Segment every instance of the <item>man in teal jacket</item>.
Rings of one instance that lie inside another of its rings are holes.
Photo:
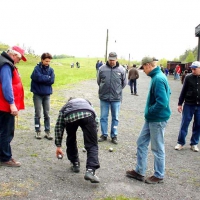
[[[164,175],[165,169],[165,157],[164,136],[165,128],[167,124],[167,121],[170,117],[171,112],[169,107],[169,103],[170,95],[171,94],[169,85],[166,76],[162,72],[159,67],[156,67],[156,59],[149,57],[144,57],[142,60],[143,69],[146,74],[151,77],[151,81],[145,109],[145,122],[137,141],[137,162],[135,170],[131,170],[126,172],[127,176],[150,184],[161,183],[163,182]],[[147,166],[147,161],[148,147],[151,140],[151,149],[154,155],[154,175],[145,179],[145,175]]]

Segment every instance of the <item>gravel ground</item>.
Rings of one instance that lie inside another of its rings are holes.
[[[118,137],[119,141],[118,145],[111,144],[110,140],[99,144],[99,157],[101,168],[97,170],[97,174],[101,180],[101,184],[93,184],[84,180],[86,153],[82,152],[83,144],[82,130],[78,129],[78,140],[79,152],[81,163],[81,171],[77,174],[72,173],[70,169],[70,164],[65,155],[62,160],[58,160],[55,156],[55,152],[56,148],[53,141],[49,141],[44,139],[38,141],[34,137],[34,111],[32,105],[27,105],[26,110],[21,112],[18,121],[18,127],[16,127],[15,137],[12,143],[13,156],[23,164],[20,168],[12,168],[0,167],[0,199],[29,199],[34,200],[42,199],[46,200],[51,199],[57,200],[63,199],[76,200],[81,199],[92,200],[101,199],[110,196],[117,196],[122,195],[128,197],[146,200],[190,200],[200,200],[200,153],[192,152],[189,147],[189,142],[190,136],[187,137],[187,143],[182,151],[175,151],[174,147],[176,143],[180,124],[181,116],[177,111],[177,102],[181,87],[180,81],[174,81],[173,77],[169,77],[169,82],[172,90],[171,105],[172,115],[167,126],[165,138],[166,156],[166,175],[163,184],[150,185],[125,177],[125,171],[135,167],[136,159],[136,141],[141,128],[144,122],[143,113],[150,79],[141,70],[138,82],[138,92],[139,96],[130,95],[130,90],[128,86],[124,89],[123,101],[120,113],[119,133]],[[95,80],[89,80],[73,85],[69,88],[55,92],[51,99],[52,104],[51,111],[51,120],[52,132],[59,110],[66,100],[71,96],[81,97],[89,99],[93,104],[99,115],[99,109],[98,88]],[[153,156],[149,150],[147,176],[152,175],[153,171]],[[113,152],[107,151],[111,147],[115,148]],[[65,137],[63,143],[63,149],[65,152]],[[59,101],[54,99],[55,95],[59,97]],[[191,135],[191,125],[189,128],[189,135]]]

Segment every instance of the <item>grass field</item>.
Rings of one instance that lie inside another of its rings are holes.
[[[55,82],[53,85],[53,90],[55,91],[62,88],[66,87],[66,88],[70,86],[72,84],[77,83],[81,81],[91,79],[95,79],[96,77],[96,70],[95,66],[98,59],[104,61],[104,58],[65,58],[63,59],[52,59],[50,66],[54,69],[55,75]],[[25,94],[26,103],[30,103],[28,101],[32,100],[32,94],[30,91],[30,85],[31,81],[30,77],[34,68],[39,61],[40,63],[40,57],[35,56],[31,55],[27,55],[27,62],[25,62],[21,61],[17,66],[23,83]],[[75,64],[73,69],[70,65],[73,61],[74,64],[78,61],[80,64],[80,68],[76,68]],[[129,62],[125,60],[119,60],[120,64],[124,64]]]

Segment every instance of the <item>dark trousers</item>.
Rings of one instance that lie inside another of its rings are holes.
[[[97,169],[100,167],[98,157],[98,151],[97,132],[97,125],[95,119],[95,118],[92,114],[92,116],[77,120],[77,121],[71,123],[67,123],[66,125],[67,137],[66,143],[67,149],[66,151],[68,159],[73,163],[74,162],[79,162],[78,149],[77,147],[76,134],[78,127],[80,126],[83,132],[84,144],[87,151],[87,157],[86,168],[89,169]]]
[[[131,94],[133,94],[133,86],[134,88],[134,94],[137,94],[137,79],[132,79],[131,78],[130,83]]]
[[[0,111],[0,160],[1,162],[5,162],[9,161],[12,157],[12,153],[10,143],[12,140],[14,136],[15,117],[9,113],[7,112]]]

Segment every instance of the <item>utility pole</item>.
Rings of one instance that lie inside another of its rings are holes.
[[[195,36],[198,37],[198,47],[197,60],[200,61],[200,23],[195,29]]]
[[[130,52],[129,54],[129,58],[128,67],[130,66]]]
[[[105,63],[107,60],[107,55],[108,43],[108,28],[107,31],[106,42],[106,46],[105,59]]]

